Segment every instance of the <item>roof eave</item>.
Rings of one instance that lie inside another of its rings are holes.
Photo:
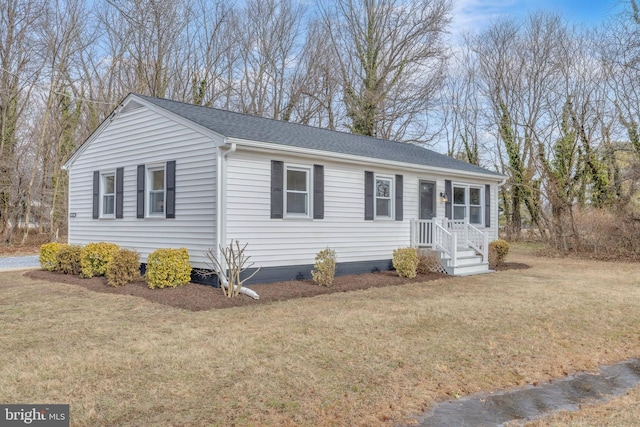
[[[468,171],[457,169],[446,168],[375,158],[314,149],[304,148],[282,144],[249,140],[229,137],[228,142],[233,142],[242,147],[248,148],[254,151],[274,153],[272,152],[276,150],[300,156],[311,157],[322,157],[353,164],[370,165],[374,164],[389,167],[396,167],[401,169],[421,172],[428,171],[445,175],[454,175],[500,182],[507,178],[503,175]]]

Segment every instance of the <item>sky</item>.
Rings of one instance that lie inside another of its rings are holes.
[[[454,18],[452,24],[453,32],[473,31],[483,28],[496,19],[507,16],[516,19],[521,19],[532,13],[540,10],[557,13],[564,17],[570,23],[590,25],[597,25],[601,23],[610,15],[620,8],[621,0],[506,0],[454,0]]]

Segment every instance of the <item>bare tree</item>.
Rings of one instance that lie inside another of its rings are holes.
[[[614,127],[610,130],[617,142],[612,141],[605,149],[611,159],[610,166],[613,183],[615,189],[617,206],[621,209],[627,209],[633,206],[632,200],[640,185],[640,88],[637,83],[640,79],[640,9],[637,1],[631,0],[624,3],[624,9],[607,24],[598,36],[598,51],[606,74],[604,79],[608,84],[609,94],[613,104],[612,114],[623,133],[617,133]]]
[[[447,146],[447,155],[463,160],[476,165],[481,165],[480,151],[483,144],[482,135],[484,126],[483,119],[483,100],[480,95],[479,86],[477,79],[477,60],[468,49],[463,49],[453,57],[450,63],[449,71],[444,83],[440,100],[440,109],[443,125],[443,132]]]
[[[307,25],[306,40],[292,73],[288,100],[281,118],[286,121],[294,121],[335,130],[338,123],[342,117],[338,103],[340,91],[339,87],[338,68],[332,54],[333,52],[326,28],[321,22],[316,20]]]
[[[333,5],[325,5],[322,12],[339,66],[342,83],[343,100],[347,115],[351,122],[348,126],[351,132],[384,138],[404,139],[411,125],[416,125],[418,116],[425,111],[442,81],[446,56],[446,51],[442,37],[450,18],[451,4],[449,0],[414,0],[401,2],[394,0],[336,0]]]
[[[45,3],[41,1],[8,0],[0,3],[0,236],[6,241],[12,241],[14,231],[20,221],[23,204],[21,193],[22,185],[18,164],[23,158],[18,155],[21,137],[25,132],[21,130],[26,122],[24,114],[30,102],[31,95],[40,70],[40,57],[31,54],[37,41],[36,30],[42,21],[41,17]]]
[[[179,56],[183,53],[182,44],[183,31],[187,23],[188,12],[187,5],[167,0],[106,0],[108,5],[101,13],[100,18],[113,45],[118,46],[116,50],[121,56],[117,58],[122,64],[121,71],[125,86],[131,91],[161,97],[169,95],[170,84],[176,73],[176,64],[181,64],[183,59]]]
[[[24,244],[28,237],[34,200],[39,200],[40,212],[40,231],[43,231],[43,220],[50,220],[53,215],[60,196],[60,183],[56,181],[61,178],[59,169],[71,150],[62,135],[53,131],[54,116],[61,108],[55,108],[54,103],[60,100],[60,91],[64,86],[70,75],[73,57],[82,46],[81,38],[82,24],[85,17],[84,3],[79,0],[69,0],[65,2],[59,0],[49,4],[42,27],[42,48],[45,55],[43,78],[47,80],[47,91],[44,95],[42,115],[36,126],[38,133],[33,167],[26,191],[25,210],[25,228],[22,240]],[[39,189],[36,181],[40,177]],[[42,196],[37,198],[37,192]]]
[[[186,28],[187,33],[186,42],[188,47],[184,63],[177,78],[180,88],[175,90],[183,90],[177,97],[198,105],[213,106],[218,106],[229,109],[233,98],[234,70],[237,65],[239,57],[238,49],[234,48],[234,43],[239,25],[238,18],[238,12],[226,2],[219,0],[210,1],[206,0],[197,0],[192,6],[189,22]]]
[[[242,28],[250,29],[242,34],[240,50],[242,69],[242,73],[238,90],[241,111],[267,117],[281,119],[288,101],[288,91],[291,81],[291,74],[289,70],[293,67],[296,60],[296,44],[299,38],[302,15],[302,7],[291,0],[248,0],[241,21]]]
[[[504,20],[494,24],[476,38],[473,47],[479,60],[479,72],[482,79],[482,91],[490,103],[493,113],[493,122],[506,156],[505,171],[509,177],[509,192],[503,192],[505,211],[507,215],[507,230],[509,237],[516,238],[522,228],[522,207],[539,230],[545,230],[545,219],[542,207],[541,182],[537,172],[537,146],[550,140],[556,130],[555,109],[563,105],[562,98],[558,98],[558,87],[561,81],[559,66],[563,52],[557,41],[565,36],[566,30],[558,16],[539,13],[530,16],[525,25],[517,22]]]

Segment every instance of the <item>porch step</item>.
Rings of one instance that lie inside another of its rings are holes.
[[[457,248],[456,253],[456,262],[454,263],[450,256],[440,252],[440,260],[443,267],[447,274],[457,276],[462,276],[487,273],[492,271],[488,267],[488,263],[482,261],[482,256],[478,255],[472,248]]]
[[[488,263],[477,263],[468,265],[452,267],[446,266],[444,267],[448,274],[454,276],[464,276],[481,274],[493,272],[493,270],[489,270]]]

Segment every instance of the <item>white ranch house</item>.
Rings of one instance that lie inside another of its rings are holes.
[[[69,244],[106,241],[140,252],[142,262],[157,248],[188,248],[193,268],[207,268],[206,252],[235,240],[247,245],[247,253],[256,267],[262,267],[253,283],[309,278],[317,252],[329,246],[336,251],[339,275],[390,269],[393,249],[412,245],[439,250],[443,267],[449,274],[469,274],[487,271],[487,244],[498,237],[498,188],[505,176],[448,157],[415,145],[344,133],[145,96],[130,93],[63,166],[69,172]]]

